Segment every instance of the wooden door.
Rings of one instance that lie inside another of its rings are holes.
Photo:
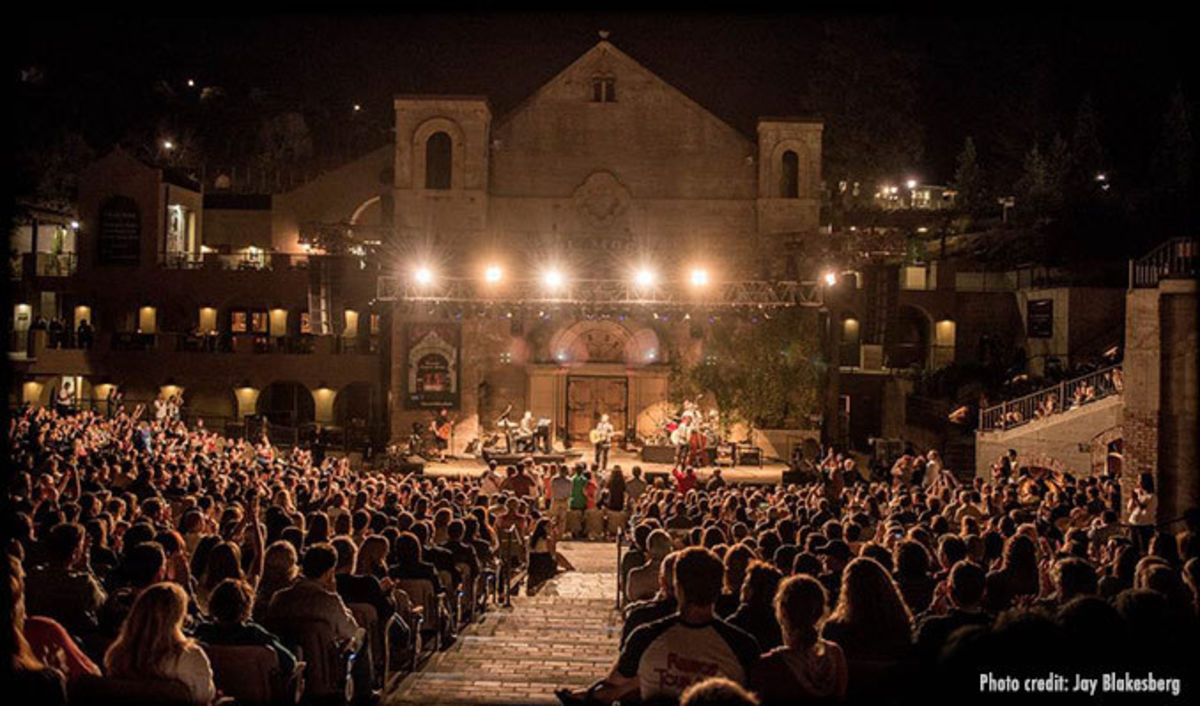
[[[593,429],[602,414],[608,414],[615,431],[622,435],[626,427],[628,396],[628,380],[623,377],[596,377],[572,376],[568,378],[567,391],[567,433],[573,441],[587,441],[589,432]]]

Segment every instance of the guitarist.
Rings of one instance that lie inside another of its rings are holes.
[[[446,462],[446,452],[449,447],[453,428],[453,421],[450,417],[447,409],[442,407],[431,422],[430,427],[433,434],[435,445],[438,455],[438,462]]]
[[[609,452],[614,431],[614,427],[609,420],[609,414],[602,414],[597,425],[590,435],[594,448],[595,456],[594,460],[598,469],[605,470],[607,466]]]

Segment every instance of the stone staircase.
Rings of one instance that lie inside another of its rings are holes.
[[[558,704],[553,692],[560,687],[586,686],[607,674],[616,658],[621,625],[619,613],[615,609],[616,548],[612,543],[560,542],[559,549],[577,569],[557,576],[532,597],[522,594],[513,598],[511,608],[491,608],[480,621],[466,628],[452,648],[433,657],[422,670],[407,677],[383,700],[388,706],[405,704]]]

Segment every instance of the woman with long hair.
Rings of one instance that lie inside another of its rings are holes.
[[[260,622],[266,618],[267,609],[274,594],[278,591],[291,585],[299,574],[297,551],[291,543],[281,539],[268,546],[265,553],[263,573],[256,590],[252,614],[254,619]]]
[[[913,638],[913,617],[894,580],[879,562],[869,558],[860,557],[851,561],[844,569],[838,602],[822,633],[823,637],[838,643],[850,661],[898,662],[909,655]]]
[[[24,573],[20,562],[16,557],[9,555],[8,560],[9,573],[6,590],[10,595],[3,597],[10,607],[9,628],[2,632],[4,661],[0,685],[8,699],[12,699],[14,703],[36,703],[48,706],[67,705],[67,697],[64,677],[60,671],[45,664],[39,657],[25,636],[26,620],[24,597]]]
[[[1004,545],[1000,568],[988,573],[986,585],[985,609],[994,614],[1002,611],[1012,606],[1018,597],[1025,596],[1036,598],[1040,592],[1040,573],[1035,542],[1026,535],[1020,534],[1010,537]]]
[[[783,646],[767,652],[750,671],[750,686],[760,697],[764,706],[780,704],[841,702],[845,698],[848,682],[848,665],[842,649],[835,643],[821,637],[821,630],[828,614],[826,590],[818,580],[809,576],[800,575],[787,578],[781,584],[774,600],[774,609],[783,637]]]
[[[195,598],[202,611],[207,611],[207,602],[210,594],[217,584],[228,578],[245,579],[241,563],[241,548],[236,543],[227,541],[216,545],[209,554],[207,563],[198,583]]]
[[[773,604],[783,575],[778,569],[769,563],[761,560],[755,560],[750,563],[740,591],[740,606],[728,619],[729,623],[744,630],[755,637],[760,647],[765,651],[773,649],[782,644],[783,639]]]
[[[104,661],[109,676],[120,679],[141,680],[173,680],[181,682],[187,687],[195,703],[209,703],[215,696],[212,668],[205,654],[198,644],[183,634],[183,625],[187,607],[187,595],[177,583],[165,582],[149,586],[138,596],[115,641],[107,650]]]
[[[532,595],[549,579],[553,577],[556,571],[557,563],[555,559],[555,539],[552,534],[552,528],[551,521],[547,518],[541,518],[535,524],[529,538],[529,565],[527,587],[527,594]]]
[[[369,575],[381,580],[386,579],[388,574],[387,558],[390,552],[390,543],[384,535],[371,535],[365,538],[358,552],[357,562],[354,573],[358,575]]]

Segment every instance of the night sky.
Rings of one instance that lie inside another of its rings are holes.
[[[832,62],[827,36],[872,66],[865,79],[854,71],[827,78],[866,101],[890,75],[913,89],[923,152],[913,170],[926,182],[948,181],[964,137],[973,134],[984,162],[1014,161],[1036,139],[1068,131],[1081,96],[1090,92],[1101,118],[1104,143],[1116,166],[1135,171],[1157,139],[1168,95],[1178,83],[1192,103],[1196,97],[1192,28],[1179,20],[1087,20],[1071,17],[960,20],[930,17],[869,17],[561,14],[547,15],[248,16],[231,19],[114,20],[98,17],[26,19],[14,47],[16,69],[38,65],[45,76],[39,85],[18,87],[17,106],[36,129],[62,126],[81,132],[94,149],[103,150],[135,124],[162,109],[164,84],[183,94],[186,78],[224,88],[228,102],[245,104],[253,90],[255,115],[301,109],[316,132],[335,131],[357,102],[381,145],[391,120],[391,96],[396,93],[467,93],[488,95],[499,117],[595,43],[599,29],[609,29],[615,45],[751,137],[756,115],[823,114],[812,89],[815,71]],[[229,128],[253,133],[253,124]],[[831,21],[839,29],[826,36]]]

